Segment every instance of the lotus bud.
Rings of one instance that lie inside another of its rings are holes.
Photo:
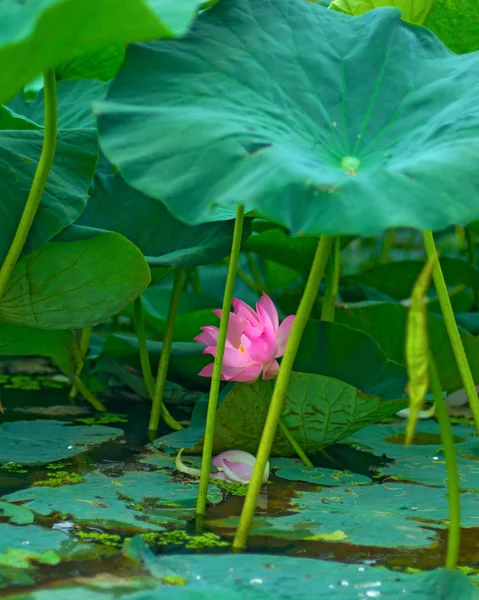
[[[247,452],[238,450],[230,450],[222,453],[213,458],[212,464],[217,468],[217,472],[211,473],[209,477],[243,484],[247,484],[250,482],[256,458],[251,454]],[[178,471],[190,475],[199,476],[201,472],[200,469],[192,468],[187,466],[181,461],[182,448],[177,455],[175,463]],[[263,484],[268,481],[270,469],[268,461],[263,476]]]

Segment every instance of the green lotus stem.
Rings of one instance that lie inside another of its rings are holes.
[[[466,249],[469,262],[475,267],[477,267],[477,258],[476,237],[476,233],[469,227],[465,227],[466,245]],[[475,307],[476,311],[479,310],[479,289],[475,289]]]
[[[247,284],[249,288],[256,293],[260,294],[263,290],[262,291],[262,286],[258,286],[254,279],[251,277],[244,271],[240,267],[236,267],[236,275]],[[229,259],[227,258],[224,259],[224,262],[229,265],[231,257]]]
[[[253,276],[256,285],[259,290],[267,292],[266,286],[262,281],[258,267],[255,258],[251,252],[247,252],[246,256],[249,268]]]
[[[75,386],[78,391],[97,411],[102,412],[106,412],[107,410],[103,403],[88,389],[79,376],[75,374],[72,378],[72,382]]]
[[[143,379],[150,399],[154,397],[155,384],[152,372],[151,363],[147,345],[147,338],[145,328],[144,317],[141,296],[139,296],[134,303],[134,323],[138,341],[140,362]]]
[[[379,264],[384,264],[389,262],[390,258],[390,252],[392,248],[394,242],[395,236],[395,230],[393,229],[388,231],[387,231],[384,237],[383,245],[381,251],[379,259]]]
[[[86,357],[88,352],[91,335],[92,331],[92,327],[88,327],[83,329],[82,328],[80,339],[80,352],[79,359],[76,370],[76,375],[80,377],[82,373],[84,366]],[[78,391],[76,386],[77,385],[73,384],[70,391],[69,396],[70,399],[75,399],[77,395]]]
[[[9,280],[13,270],[22,252],[39,206],[55,155],[57,132],[57,106],[55,73],[53,68],[44,72],[44,136],[41,154],[26,203],[14,237],[5,259],[0,269],[0,299],[4,294]]]
[[[299,305],[283,358],[275,385],[266,421],[261,438],[251,479],[247,492],[240,520],[233,543],[233,549],[245,549],[262,484],[264,470],[268,461],[275,436],[282,409],[287,393],[292,369],[304,330],[317,296],[320,285],[334,238],[330,236],[322,236],[319,241],[313,262],[303,295]]]
[[[216,415],[221,379],[222,367],[232,301],[241,246],[244,217],[244,206],[237,206],[236,215],[229,266],[226,281],[216,351],[210,388],[203,446],[200,480],[196,510],[197,515],[203,516],[206,511],[207,494],[212,456]]]
[[[431,354],[429,356],[429,367],[431,386],[435,401],[436,414],[439,424],[446,465],[449,507],[449,525],[447,549],[446,562],[446,568],[456,569],[459,554],[461,529],[460,520],[460,491],[456,455],[453,436],[444,398],[443,399],[441,385],[434,360]]]
[[[461,252],[462,251],[466,248],[466,242],[467,244],[465,228],[462,226],[456,225],[455,228],[455,233],[458,243],[458,248]]]
[[[198,273],[198,269],[195,267],[193,267],[189,270],[190,280],[194,293],[198,294],[198,295],[202,293],[200,278]]]
[[[465,391],[467,395],[478,433],[479,433],[479,399],[460,335],[456,322],[443,273],[438,260],[433,272],[433,278],[445,324],[454,355]],[[437,254],[432,231],[424,231],[423,234],[424,245],[428,259]]]
[[[147,340],[145,329],[143,309],[140,295],[135,301],[134,306],[134,321],[138,340],[140,361],[143,379],[150,399],[153,400],[155,389],[155,382],[153,377],[149,353],[148,351]],[[166,424],[171,428],[175,430],[184,429],[169,412],[162,399],[161,404],[160,412]]]
[[[323,300],[321,312],[321,320],[325,321],[334,322],[335,316],[336,301],[339,289],[340,267],[340,257],[341,245],[340,236],[336,236],[334,240],[334,244],[330,255],[326,272],[326,283],[325,294]]]
[[[181,425],[175,421],[165,408],[163,400],[174,332],[174,326],[184,279],[184,269],[181,268],[176,271],[173,286],[166,326],[163,338],[163,344],[159,362],[157,375],[152,398],[152,406],[148,429],[152,434],[158,430],[161,415],[168,425],[174,429],[182,429]],[[144,339],[146,344],[146,335]]]
[[[295,451],[297,455],[302,461],[305,466],[310,467],[314,466],[303,449],[293,436],[290,431],[285,422],[282,416],[280,416],[279,423],[279,427],[283,434],[287,439],[291,446]]]

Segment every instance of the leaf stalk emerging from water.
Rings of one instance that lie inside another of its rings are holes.
[[[320,284],[322,280],[334,237],[330,236],[322,236],[319,241],[309,276],[295,319],[288,341],[274,389],[266,421],[258,450],[251,481],[249,485],[240,520],[233,544],[233,549],[240,550],[245,548],[255,511],[259,494],[261,489],[264,470],[269,458],[288,387],[291,374],[298,349],[304,330],[317,296]]]
[[[222,367],[232,301],[241,246],[244,216],[244,206],[237,206],[236,215],[231,252],[222,307],[221,319],[219,329],[218,338],[210,389],[203,447],[200,482],[196,510],[197,515],[204,516],[206,509],[207,494],[213,448],[214,433],[218,400],[221,380]],[[263,473],[266,464],[263,464]]]

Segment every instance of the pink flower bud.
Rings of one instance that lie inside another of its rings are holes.
[[[283,356],[288,338],[294,321],[294,315],[286,317],[280,325],[277,311],[274,304],[268,295],[264,293],[256,306],[256,311],[240,300],[235,298],[232,302],[234,310],[230,315],[221,378],[226,381],[253,382],[262,374],[263,379],[272,379],[277,375],[279,368],[276,358]],[[206,347],[203,353],[215,356],[219,329],[213,326],[202,327],[202,332],[194,339]],[[206,377],[212,377],[213,362],[202,369],[200,375]],[[221,311],[215,310],[215,314],[221,318]]]
[[[251,454],[247,452],[238,450],[229,450],[218,455],[213,459],[212,464],[217,468],[218,473],[212,474],[212,477],[219,478],[238,483],[247,484],[250,482],[256,458]],[[269,476],[269,463],[268,461],[263,476],[263,483],[267,483]]]
[[[210,478],[220,479],[243,484],[247,484],[250,482],[256,458],[248,452],[236,450],[230,450],[222,453],[213,458],[212,463],[218,470],[210,474]],[[199,476],[201,472],[200,469],[189,467],[182,462],[181,457],[183,450],[181,448],[176,457],[176,466],[177,470],[183,473],[194,476]],[[263,484],[268,481],[270,469],[268,461],[263,476]]]

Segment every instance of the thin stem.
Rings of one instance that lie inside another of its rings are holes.
[[[163,344],[159,362],[157,376],[152,398],[152,406],[148,428],[150,432],[157,432],[160,419],[163,413],[163,418],[167,424],[171,427],[171,415],[166,411],[163,403],[163,399],[172,344],[173,340],[175,320],[183,284],[184,273],[184,269],[178,269],[175,274],[166,327],[163,339]],[[177,423],[181,430],[182,426]],[[178,427],[173,427],[174,429],[178,429]]]
[[[190,270],[190,280],[194,293],[198,294],[198,295],[202,293],[200,278],[198,273],[198,269],[196,267],[192,267]]]
[[[78,375],[73,375],[72,381],[78,391],[96,410],[100,412],[106,412],[107,410],[101,401],[97,399],[95,395],[89,390],[83,382]]]
[[[233,548],[238,549],[245,548],[255,511],[259,494],[261,489],[264,470],[269,458],[282,408],[287,394],[290,378],[298,348],[307,322],[316,299],[321,281],[323,277],[328,257],[334,238],[330,236],[322,236],[319,242],[307,282],[287,344],[275,385],[266,421],[258,450],[251,480],[247,492],[239,524],[233,544]]]
[[[240,267],[236,267],[236,275],[241,279],[255,292],[260,294],[262,291],[262,287],[257,285],[257,283],[244,271]],[[226,258],[225,261],[228,264],[230,264],[230,259]]]
[[[154,396],[155,384],[152,372],[151,363],[147,345],[147,337],[146,335],[141,295],[134,301],[134,320],[136,332],[138,340],[141,370],[146,389],[151,400]]]
[[[336,303],[339,288],[340,266],[340,256],[341,244],[340,236],[335,236],[334,243],[329,259],[326,272],[326,283],[325,294],[323,300],[321,312],[321,320],[325,321],[334,322]]]
[[[54,159],[57,134],[57,108],[55,70],[51,69],[44,72],[44,136],[41,154],[28,197],[16,232],[6,257],[0,269],[0,299],[4,294],[11,274],[22,252],[40,203],[52,164]]]
[[[216,415],[221,379],[222,366],[232,300],[241,245],[244,216],[244,206],[237,206],[236,215],[229,266],[226,280],[218,338],[210,389],[204,438],[200,480],[196,510],[196,515],[204,515],[206,511],[206,503],[212,456]]]
[[[77,365],[76,371],[76,375],[80,377],[82,373],[89,347],[90,340],[92,331],[92,327],[89,327],[82,329],[80,339],[80,352],[79,361]],[[76,398],[78,392],[77,387],[73,384],[69,395],[70,399]]]
[[[253,276],[253,278],[258,289],[267,292],[264,282],[262,280],[255,258],[252,253],[248,252],[246,256],[249,268]]]
[[[466,249],[469,262],[475,267],[477,267],[477,258],[476,237],[476,233],[469,227],[465,227],[466,245]],[[479,312],[479,289],[475,289],[475,310]]]
[[[310,467],[314,466],[310,459],[300,445],[296,440],[291,433],[284,420],[280,415],[279,424],[280,429],[284,435],[287,439],[291,446],[295,451],[297,455],[302,461],[305,466]]]
[[[134,307],[134,316],[135,325],[139,346],[140,363],[144,382],[148,392],[150,399],[153,399],[155,391],[155,382],[153,378],[150,358],[148,350],[141,296],[135,300]],[[162,399],[161,404],[160,412],[166,424],[171,428],[175,430],[184,429],[169,412],[165,404]]]
[[[479,399],[464,348],[456,322],[443,273],[438,260],[433,272],[433,278],[446,328],[464,388],[466,392],[475,422],[477,431],[479,432]],[[423,231],[424,245],[428,259],[437,254],[433,235],[431,231]]]
[[[467,248],[466,247],[466,241],[467,243],[465,228],[462,226],[456,225],[455,228],[455,233],[458,244],[458,248],[460,252]]]
[[[388,231],[387,231],[384,237],[383,244],[380,255],[379,259],[379,263],[382,264],[389,262],[390,258],[390,252],[392,248],[394,242],[395,236],[395,230],[393,229]]]
[[[452,569],[456,569],[459,554],[461,529],[460,520],[460,490],[456,456],[452,431],[446,407],[445,401],[442,395],[441,385],[435,364],[432,356],[430,354],[429,359],[429,366],[431,385],[435,401],[436,413],[439,424],[446,465],[448,491],[449,505],[449,525],[447,551],[446,562],[446,567]]]

